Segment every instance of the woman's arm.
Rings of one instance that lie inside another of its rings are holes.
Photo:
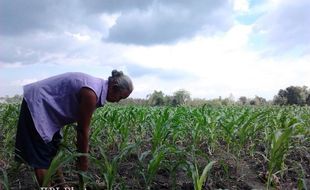
[[[88,153],[89,149],[89,142],[90,124],[92,115],[96,107],[97,98],[95,92],[88,88],[82,88],[79,95],[80,101],[78,113],[78,119],[77,124],[78,122],[77,133],[77,148],[78,152],[83,153]],[[82,171],[86,171],[88,168],[88,160],[86,156],[81,156],[78,158],[77,165],[77,169]]]

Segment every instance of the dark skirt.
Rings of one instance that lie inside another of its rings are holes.
[[[29,164],[32,167],[36,169],[48,169],[50,165],[52,160],[57,153],[62,137],[59,131],[55,133],[51,142],[45,143],[37,131],[34,124],[29,110],[27,104],[25,100],[23,100],[21,107],[18,124],[17,128],[15,148],[15,160],[21,162]]]

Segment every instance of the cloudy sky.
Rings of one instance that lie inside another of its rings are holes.
[[[227,97],[231,94],[237,99],[241,96],[253,97],[257,95],[271,100],[278,90],[293,85],[310,87],[310,0],[159,0],[69,0],[65,1],[57,0],[0,0],[0,96],[22,94],[22,85],[46,78],[61,73],[73,71],[84,72],[98,77],[107,78],[111,73],[112,68],[122,70],[133,79],[135,89],[131,96],[137,98],[144,98],[155,90],[161,90],[166,94],[171,95],[175,90],[184,89],[190,92],[192,97],[212,99],[220,96]]]

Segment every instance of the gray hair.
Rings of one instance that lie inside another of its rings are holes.
[[[122,71],[113,70],[112,72],[112,76],[111,76],[108,78],[109,82],[115,82],[119,90],[126,90],[130,92],[134,91],[133,90],[133,85],[131,79],[126,75],[124,75]]]

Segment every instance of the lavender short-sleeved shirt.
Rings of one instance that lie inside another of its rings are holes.
[[[59,75],[33,83],[24,86],[24,98],[27,103],[29,109],[35,126],[42,139],[46,142],[50,142],[55,132],[61,129],[65,125],[76,122],[78,118],[78,108],[79,104],[78,95],[81,88],[86,87],[92,89],[95,93],[97,97],[97,107],[101,107],[105,104],[106,100],[108,84],[106,80],[94,77],[83,73],[72,72]]]

